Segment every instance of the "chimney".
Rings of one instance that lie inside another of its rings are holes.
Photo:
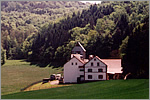
[[[95,55],[89,55],[89,60],[91,60],[94,56]]]

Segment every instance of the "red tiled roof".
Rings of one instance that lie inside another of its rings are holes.
[[[98,56],[95,56],[96,58],[100,60],[100,61],[106,65],[107,65],[103,60],[102,62],[102,58],[101,60]]]
[[[106,65],[107,63],[107,73],[122,73],[121,69],[122,71],[121,63],[121,59],[101,59],[101,61],[103,61]]]
[[[93,58],[89,60],[87,59],[85,59],[86,61],[84,65],[85,65],[93,59],[95,58],[93,56]],[[100,60],[100,61],[106,65],[108,65],[102,61],[98,56],[95,56],[96,58]]]
[[[121,59],[101,59],[97,56],[95,56],[95,57],[105,64],[107,65],[107,73],[113,73],[111,74],[118,73],[122,73],[121,69],[122,71],[121,63]],[[83,60],[78,57],[74,55],[73,56],[72,58],[74,58],[74,57],[78,60],[83,64],[84,64],[84,65],[88,63],[89,61],[90,60],[86,59]],[[94,58],[94,57],[93,56],[93,58]]]
[[[85,64],[86,62],[82,60],[75,56],[72,57],[74,57],[82,63]]]

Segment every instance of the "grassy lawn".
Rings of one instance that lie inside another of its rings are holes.
[[[147,79],[133,79],[131,80],[113,80],[103,81],[93,82],[81,84],[75,84],[70,86],[54,88],[41,90],[24,92],[14,93],[15,94],[2,95],[2,99],[149,99],[149,80]]]
[[[54,69],[51,67],[40,68],[39,66],[34,65],[30,65],[30,63],[23,60],[7,60],[6,65],[5,63],[2,67],[1,65],[1,93],[2,95],[7,94],[18,92],[20,92],[20,88],[21,89],[34,82],[42,80],[44,78],[49,78],[50,74],[51,74],[62,71],[62,68],[54,68]]]

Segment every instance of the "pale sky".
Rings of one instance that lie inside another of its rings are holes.
[[[86,3],[87,2],[95,4],[96,3],[97,4],[102,2],[100,1],[82,1],[80,2]]]

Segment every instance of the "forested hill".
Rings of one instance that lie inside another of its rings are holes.
[[[15,11],[20,12],[28,11],[29,12],[39,14],[49,13],[50,15],[53,14],[57,13],[62,14],[64,12],[68,13],[65,11],[63,11],[68,9],[66,8],[72,8],[67,10],[72,10],[72,11],[78,9],[86,8],[91,4],[87,3],[86,4],[78,1],[2,1],[1,4],[1,10],[7,12]],[[54,13],[54,9],[60,10],[58,11],[60,12],[55,11]]]
[[[6,47],[8,41],[11,39],[13,43],[10,44],[12,45],[11,48],[13,48],[15,44],[12,44],[14,43],[21,44],[30,34],[37,33],[43,25],[51,23],[56,22],[64,18],[64,17],[71,16],[73,12],[83,11],[81,10],[84,9],[89,8],[90,4],[85,4],[81,2],[75,1],[34,1],[2,1],[1,4],[1,19],[2,37],[2,45],[6,50],[7,48],[7,55],[8,53],[9,52],[13,52],[15,51],[10,51],[9,47]],[[9,48],[9,51],[8,50]]]
[[[72,14],[65,17],[52,23],[48,22],[49,21],[44,22],[47,16],[45,14],[39,19],[37,18],[39,23],[41,23],[37,25],[43,24],[41,28],[40,26],[37,33],[31,26],[37,26],[32,24],[36,19],[31,16],[31,18],[25,19],[25,23],[17,22],[24,25],[31,25],[27,28],[23,28],[31,35],[27,36],[22,34],[21,28],[17,28],[18,30],[14,32],[9,30],[12,27],[8,27],[11,25],[10,22],[5,24],[3,20],[9,17],[2,18],[2,30],[3,34],[7,34],[12,35],[10,34],[18,35],[17,39],[12,40],[6,35],[3,41],[2,45],[5,50],[6,48],[6,55],[8,59],[12,59],[25,58],[29,61],[39,62],[46,63],[50,63],[55,62],[61,66],[70,58],[71,50],[74,46],[77,41],[81,42],[87,51],[86,53],[87,55],[91,54],[99,56],[101,58],[122,58],[122,63],[124,74],[131,72],[136,77],[140,78],[140,77],[144,78],[149,76],[149,33],[149,1],[114,1],[108,2],[110,1],[104,2],[104,1],[100,4],[96,4],[92,5],[87,9],[85,9],[80,12],[76,10]],[[27,37],[24,42],[20,43],[18,39],[22,39],[23,37]],[[22,13],[22,15],[20,18],[24,16],[29,16],[28,13]],[[17,43],[16,40],[21,44],[20,48],[17,47]],[[14,20],[14,17],[13,17],[8,20]],[[6,11],[1,13],[4,15],[3,13],[7,13]],[[14,24],[15,28],[17,24]]]

